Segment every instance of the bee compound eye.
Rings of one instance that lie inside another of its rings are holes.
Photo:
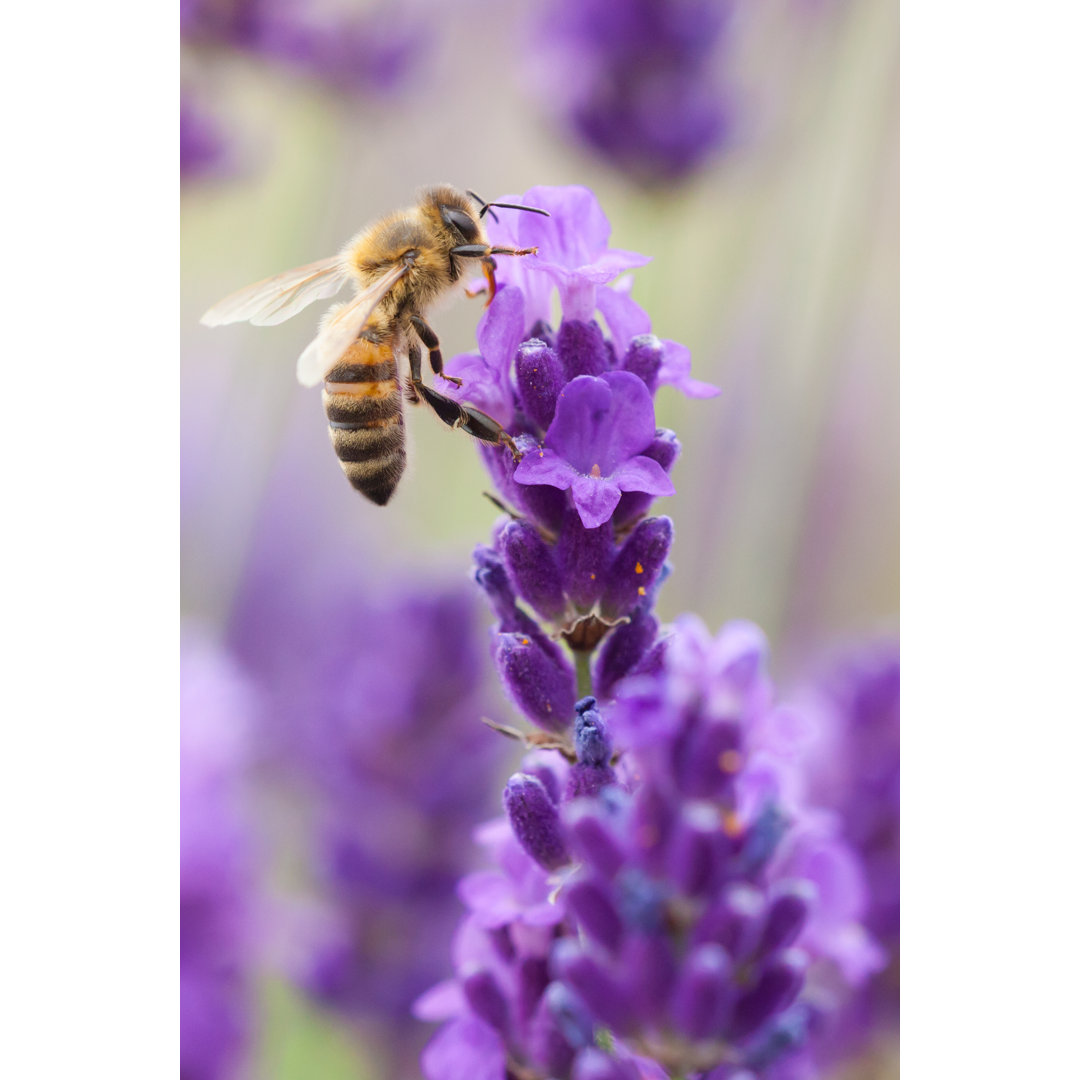
[[[444,222],[457,230],[467,242],[474,240],[479,236],[479,231],[474,221],[466,212],[454,207],[441,206],[440,211]]]

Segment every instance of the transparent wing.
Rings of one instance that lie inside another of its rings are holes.
[[[204,325],[215,326],[244,321],[257,325],[275,325],[288,319],[313,302],[335,295],[349,278],[348,264],[338,255],[289,270],[242,289],[224,299],[207,311],[200,320]]]
[[[305,386],[316,386],[336,363],[364,328],[376,308],[393,286],[407,273],[408,267],[403,264],[394,266],[368,287],[360,291],[347,303],[334,307],[323,320],[318,334],[299,357],[297,368],[298,381]]]

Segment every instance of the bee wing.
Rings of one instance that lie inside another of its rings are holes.
[[[335,295],[349,278],[348,265],[339,255],[289,270],[244,288],[217,303],[202,316],[201,323],[210,327],[244,321],[257,325],[275,325],[288,319],[313,302]]]
[[[394,266],[373,283],[360,291],[351,301],[331,309],[323,320],[318,334],[299,357],[297,368],[298,381],[305,386],[316,386],[336,363],[365,327],[372,314],[389,291],[409,270],[405,264]]]

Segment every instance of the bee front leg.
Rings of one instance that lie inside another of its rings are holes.
[[[537,247],[523,248],[495,247],[478,244],[468,244],[455,247],[451,249],[450,254],[465,258],[480,258],[487,283],[487,290],[488,298],[485,305],[489,307],[495,296],[496,285],[494,273],[495,269],[494,254],[503,254],[517,256],[536,254]]]
[[[412,315],[411,321],[415,330],[421,341],[428,350],[429,362],[434,374],[459,387],[463,385],[462,379],[443,374],[443,361],[438,337],[428,323],[420,315]]]

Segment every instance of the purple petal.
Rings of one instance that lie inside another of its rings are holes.
[[[547,444],[582,474],[610,476],[618,465],[643,452],[654,440],[656,429],[652,399],[646,386],[637,376],[624,372],[614,371],[597,378],[579,376],[571,381],[560,396],[554,419],[547,435]]]
[[[421,1054],[421,1067],[426,1080],[503,1080],[505,1073],[505,1052],[502,1039],[492,1028],[479,1019],[468,1017],[449,1023],[438,1032]]]
[[[641,454],[615,468],[611,478],[621,491],[642,492],[652,495],[667,496],[675,495],[675,489],[670,478],[659,463]]]
[[[465,1010],[465,1003],[460,984],[456,979],[447,979],[430,988],[413,1002],[412,1013],[417,1019],[429,1022],[441,1022],[459,1015]]]
[[[618,485],[606,478],[578,475],[571,484],[572,496],[583,525],[588,529],[595,529],[609,520],[619,502],[620,492]]]
[[[499,289],[477,327],[477,340],[483,357],[500,376],[508,379],[511,364],[524,334],[524,298],[520,289],[510,286]]]
[[[455,401],[470,404],[482,410],[506,427],[513,421],[513,404],[505,382],[501,379],[496,369],[477,354],[461,354],[449,360],[444,369],[446,373],[462,379],[463,385],[459,387],[436,378],[438,391]]]
[[[556,452],[542,448],[536,448],[526,453],[514,472],[514,479],[517,483],[525,485],[549,485],[565,491],[579,474]]]
[[[647,312],[630,297],[632,279],[628,277],[621,279],[613,285],[597,290],[596,303],[606,322],[617,352],[622,355],[626,352],[633,337],[651,332],[651,320]]]
[[[690,350],[684,345],[670,340],[664,340],[664,359],[660,367],[658,378],[660,384],[673,386],[692,398],[710,398],[721,394],[721,389],[714,385],[694,379],[690,376],[691,360]]]

